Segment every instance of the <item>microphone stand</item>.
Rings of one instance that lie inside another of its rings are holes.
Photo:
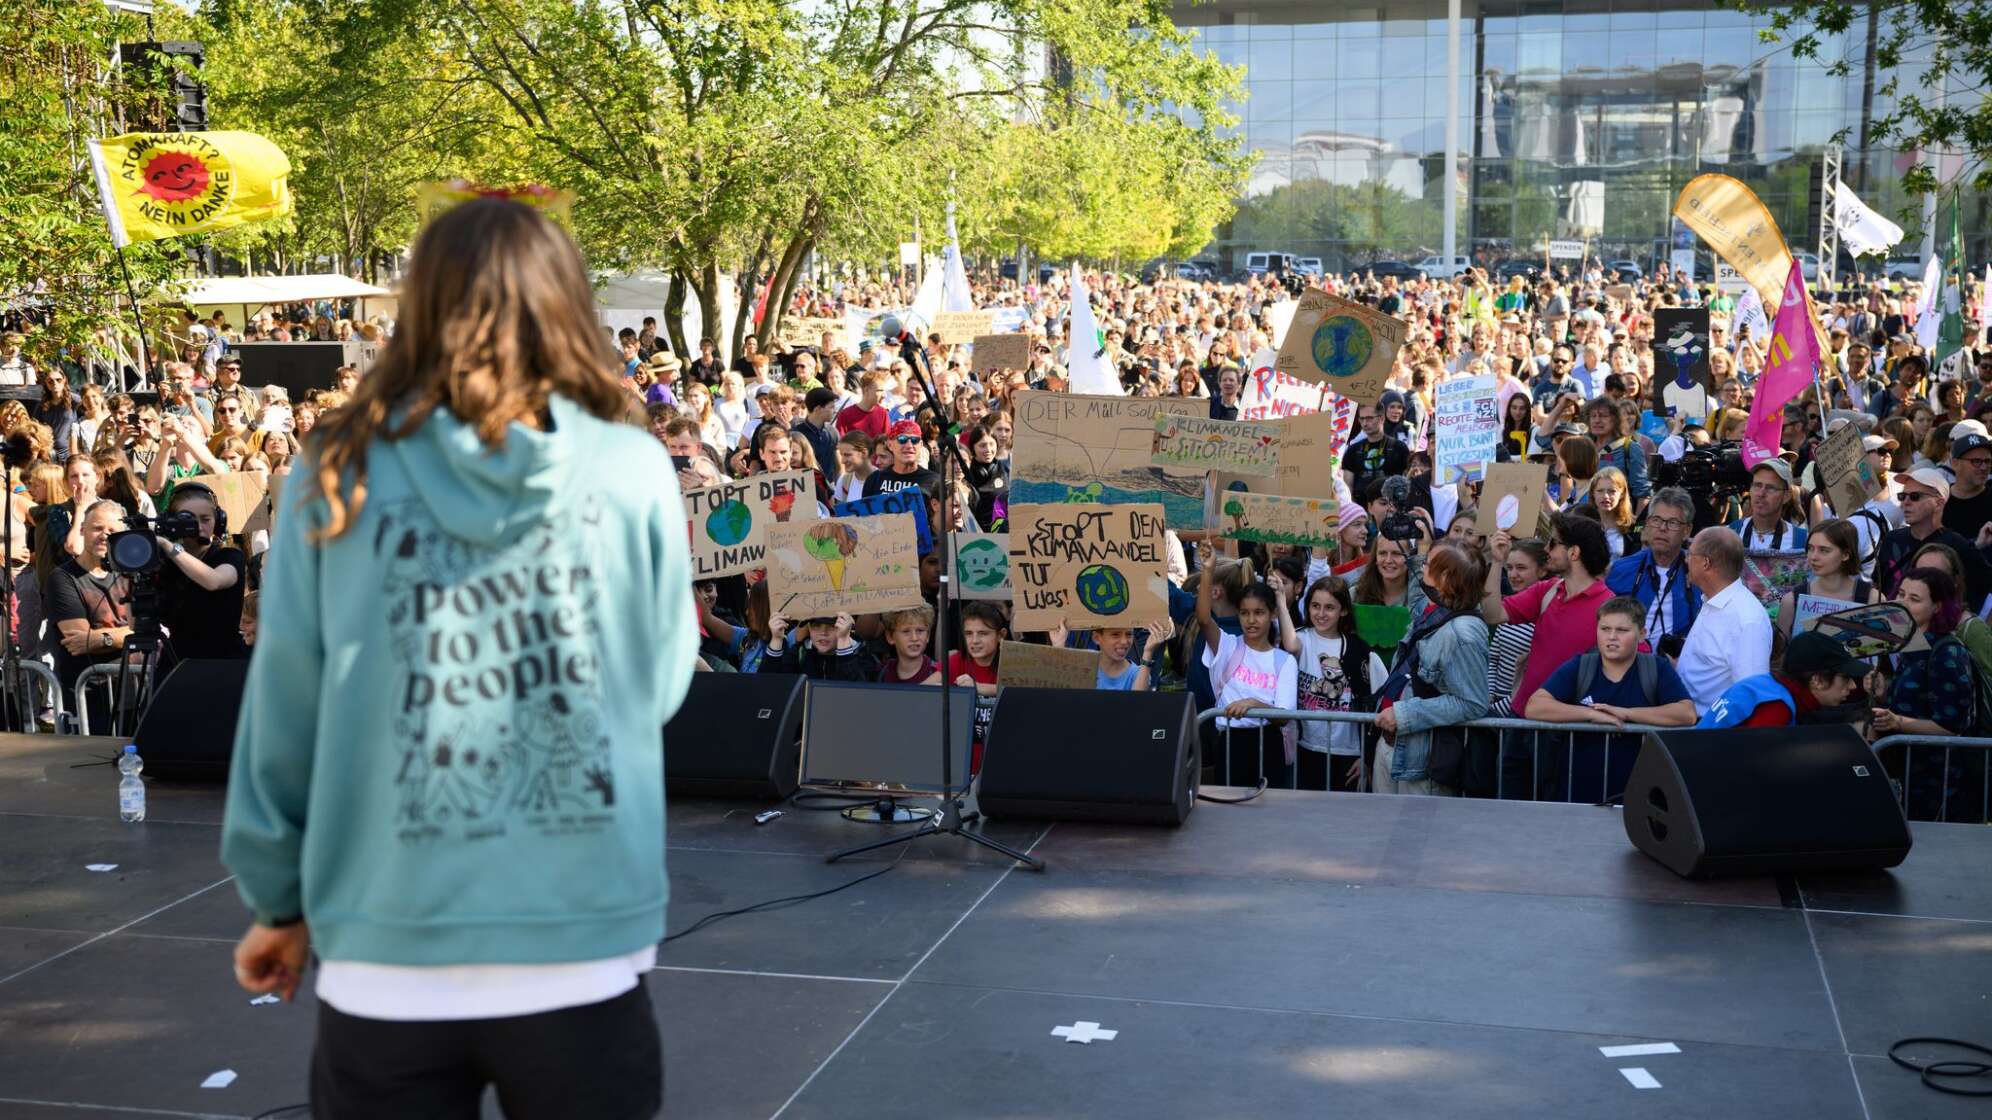
[[[832,853],[825,862],[835,862],[848,856],[937,835],[949,835],[978,844],[1037,871],[1045,870],[1045,862],[966,827],[980,816],[967,814],[952,779],[951,698],[956,686],[946,679],[954,538],[955,487],[966,467],[961,445],[950,429],[922,347],[912,335],[901,335],[901,356],[923,389],[925,400],[920,409],[931,411],[941,435],[942,524],[934,528],[941,559],[934,632],[936,650],[941,654],[940,717],[943,784],[940,805],[933,815],[918,828],[880,840]],[[971,776],[965,774],[961,792],[967,791]]]

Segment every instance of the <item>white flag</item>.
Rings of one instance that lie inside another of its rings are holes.
[[[1868,207],[1843,183],[1836,183],[1835,218],[1842,244],[1854,256],[1883,253],[1903,240],[1904,232],[1901,227]]]
[[[1741,340],[1746,329],[1752,342],[1760,346],[1765,345],[1770,335],[1770,326],[1762,305],[1761,298],[1753,287],[1746,286],[1738,296],[1732,314],[1732,328],[1730,335],[1733,340]]]
[[[1923,279],[1923,291],[1918,305],[1914,331],[1917,343],[1928,354],[1935,353],[1943,313],[1940,301],[1944,286],[1942,260],[1933,253],[1927,263]]]
[[[941,301],[941,311],[972,311],[976,309],[959,249],[954,216],[954,202],[948,202],[946,213],[946,227],[947,239]]]
[[[1072,265],[1069,321],[1071,336],[1068,357],[1068,376],[1070,391],[1076,394],[1125,396],[1114,364],[1106,356],[1104,339],[1097,325],[1082,272],[1076,262]]]

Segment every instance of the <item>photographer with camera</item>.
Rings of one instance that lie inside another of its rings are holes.
[[[165,561],[159,575],[161,614],[176,659],[238,659],[248,656],[238,632],[247,561],[243,552],[227,543],[227,522],[214,491],[202,483],[190,481],[175,486],[165,513],[154,525]]]
[[[157,502],[168,499],[174,486],[183,480],[202,474],[223,474],[227,470],[208,447],[206,434],[197,422],[190,417],[167,414],[161,417],[162,441],[146,472],[145,489]]]

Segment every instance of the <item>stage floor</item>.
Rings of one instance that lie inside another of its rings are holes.
[[[1629,849],[1615,811],[1579,806],[1276,792],[1248,806],[1201,804],[1183,830],[999,823],[990,832],[1049,861],[1045,874],[1013,869],[982,849],[943,838],[832,866],[824,853],[880,834],[830,813],[795,811],[757,827],[754,805],[673,801],[669,821],[673,932],[711,912],[832,886],[899,859],[891,873],[825,899],[719,922],[666,948],[650,981],[666,1043],[667,1115],[682,1117],[1724,1117],[1984,1117],[1984,1104],[1931,1092],[1882,1056],[1896,1037],[1937,1034],[1992,1042],[1992,828],[1918,823],[1910,860],[1893,874],[1689,884]],[[0,1117],[251,1116],[304,1099],[314,1002],[257,1006],[232,983],[229,950],[247,921],[217,857],[221,789],[149,782],[149,821],[134,828],[116,820],[114,770],[72,766],[111,753],[114,741],[0,736]],[[1079,1046],[1052,1033],[1083,1021],[1118,1035]],[[1679,1052],[1609,1057],[1600,1048],[1671,1043]],[[200,1086],[222,1069],[238,1075],[225,1089]]]

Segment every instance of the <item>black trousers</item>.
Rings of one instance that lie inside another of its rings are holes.
[[[384,1021],[351,1016],[321,1003],[310,1081],[311,1109],[315,1120],[358,1120],[400,1116],[415,1120],[476,1120],[486,1085],[496,1084],[499,1103],[508,1120],[580,1117],[603,1120],[646,1120],[659,1114],[662,1104],[664,1059],[647,987],[641,982],[630,992],[600,1003],[523,1016],[480,1020]]]

